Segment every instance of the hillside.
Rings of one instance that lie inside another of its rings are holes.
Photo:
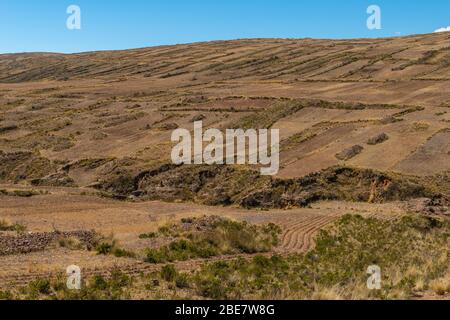
[[[133,157],[148,163],[168,160],[171,128],[179,127],[190,128],[192,118],[200,116],[207,125],[222,128],[235,127],[242,124],[242,119],[259,127],[270,125],[281,130],[283,145],[281,178],[299,177],[336,165],[345,165],[424,176],[438,174],[450,169],[449,156],[450,50],[450,38],[447,33],[402,38],[367,40],[244,40],[149,48],[114,52],[98,52],[68,55],[52,54],[17,54],[0,56],[0,149],[6,152],[39,150],[40,156],[53,161],[71,162],[95,158],[114,158]],[[334,156],[355,144],[365,147],[361,154],[344,162]],[[368,146],[367,141],[383,133],[390,139],[381,144]],[[88,185],[92,180],[76,172],[77,185]]]
[[[339,271],[349,255],[345,247],[325,248],[331,242],[323,233],[316,252],[337,254],[324,261],[303,260],[294,256],[313,250],[319,231],[335,223],[333,231],[361,244],[361,252],[354,252],[355,257],[364,256],[364,246],[382,243],[376,250],[382,256],[391,236],[401,240],[402,248],[387,263],[393,275],[399,274],[396,263],[417,263],[421,273],[431,285],[448,270],[428,277],[427,264],[447,245],[441,236],[447,233],[448,221],[436,222],[450,213],[450,33],[438,33],[399,38],[342,40],[253,39],[74,54],[38,53],[0,55],[0,257],[0,288],[28,285],[31,280],[54,277],[72,263],[80,265],[87,276],[110,275],[118,268],[128,276],[158,273],[164,262],[173,261],[180,271],[198,271],[197,280],[213,271],[205,264],[245,257],[251,271],[269,255],[288,257],[286,261],[272,259],[274,275],[285,264],[310,268],[309,263],[328,263]],[[177,128],[193,129],[193,123],[199,119],[206,128],[278,128],[281,136],[280,172],[274,177],[262,176],[254,166],[175,166],[170,161],[172,131]],[[210,235],[172,235],[166,224],[178,223],[183,230],[205,215],[231,218],[233,222],[210,219],[200,219],[200,229],[215,230],[218,222],[230,239],[209,239]],[[133,292],[138,297],[166,297],[174,287],[170,283],[158,292],[145,277],[146,285]],[[241,246],[240,236],[249,238],[246,245],[270,240],[275,229],[280,238],[264,248]],[[306,277],[307,295],[288,293],[288,297],[315,298],[316,291]],[[373,297],[362,288],[344,297]],[[358,237],[367,233],[354,230],[373,230],[374,225],[383,227],[368,238]],[[365,277],[366,268],[355,259],[353,267]],[[411,213],[427,215],[416,220],[400,219]],[[410,297],[426,289],[407,289]],[[259,229],[262,224],[276,223],[281,229],[272,226]],[[396,298],[395,291],[378,297]],[[409,255],[421,247],[419,258]],[[295,283],[286,275],[284,285]],[[348,217],[349,212],[365,218]],[[244,298],[261,298],[248,293]],[[252,260],[256,252],[265,255]],[[233,228],[242,231],[237,237]],[[405,277],[403,283],[414,283]]]

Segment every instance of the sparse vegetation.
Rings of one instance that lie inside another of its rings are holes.
[[[316,248],[304,255],[291,256],[286,258],[275,256],[271,257],[257,256],[251,260],[241,259],[217,262],[205,265],[190,278],[197,295],[207,298],[218,299],[359,299],[386,299],[407,298],[422,293],[427,286],[440,295],[449,291],[448,281],[444,281],[442,276],[449,274],[447,240],[450,234],[450,225],[448,220],[438,220],[416,216],[410,216],[394,222],[389,222],[347,215],[338,221],[335,225],[321,232],[317,239]],[[382,272],[382,289],[373,291],[367,289],[366,285],[368,265],[380,265]]]
[[[12,221],[0,221],[0,254],[1,258],[0,299],[338,299],[377,299],[446,298],[450,297],[448,246],[450,195],[448,90],[443,90],[450,78],[448,34],[442,33],[382,41],[370,39],[325,40],[303,39],[252,39],[67,55],[40,53],[1,56],[0,70],[0,214]],[[210,129],[280,129],[281,147],[279,176],[261,176],[258,165],[175,165],[170,161],[171,131],[177,128],[192,129],[192,122],[201,120]],[[64,266],[70,262],[81,266],[84,284],[81,291],[68,291]],[[382,290],[369,291],[366,287],[367,264],[378,264],[382,270]],[[88,228],[116,234],[104,238]],[[163,225],[177,217],[184,217],[180,222]],[[341,217],[349,211],[363,215]],[[205,212],[212,217],[199,217]]]
[[[100,255],[113,255],[116,257],[122,258],[123,257],[133,258],[137,255],[135,253],[125,249],[118,246],[118,244],[117,240],[104,238],[104,239],[99,240],[98,244],[96,246],[96,252]]]
[[[150,239],[155,238],[159,235],[155,232],[149,232],[151,233],[140,234],[139,237],[141,239]]]
[[[0,231],[12,231],[20,233],[24,232],[26,230],[26,226],[23,225],[18,223],[11,223],[6,220],[0,220]]]
[[[61,281],[52,281],[41,279],[33,282],[18,293],[3,293],[8,299],[12,296],[19,297],[47,299],[113,299],[132,297],[132,293],[151,298],[196,297],[211,299],[405,299],[424,294],[446,295],[450,290],[448,277],[450,273],[448,240],[450,235],[450,221],[446,218],[434,218],[418,216],[408,216],[396,221],[385,221],[353,215],[347,215],[331,226],[319,233],[316,242],[316,248],[305,254],[293,254],[285,257],[277,256],[255,256],[249,259],[241,258],[202,264],[194,273],[179,272],[174,265],[163,266],[159,272],[132,278],[118,272],[113,272],[111,278],[96,276],[88,280],[80,291],[68,291]],[[382,288],[378,290],[370,290],[365,286],[368,276],[366,272],[369,265],[378,265],[382,271]]]
[[[209,258],[214,256],[244,253],[250,254],[267,252],[278,243],[278,236],[281,231],[280,228],[273,224],[265,226],[260,226],[250,225],[245,222],[238,222],[216,217],[205,217],[200,219],[192,219],[192,221],[186,221],[180,225],[172,225],[168,227],[163,227],[159,229],[159,234],[168,237],[177,239],[165,246],[155,249],[148,249],[146,253],[146,261],[152,263],[160,263],[169,262],[199,258]]]
[[[110,300],[127,299],[131,295],[126,291],[132,284],[132,278],[115,269],[109,278],[98,275],[94,276],[90,279],[82,284],[81,290],[71,290],[67,288],[66,283],[62,277],[58,279],[51,280],[47,279],[38,279],[32,282],[28,286],[21,288],[18,292],[14,294],[10,292],[6,293],[9,299],[23,299],[62,300]]]

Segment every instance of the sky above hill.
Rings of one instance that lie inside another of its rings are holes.
[[[41,0],[37,1],[23,0],[0,0],[0,53],[21,52],[62,52],[66,53],[97,50],[124,49],[158,45],[247,38],[350,38],[400,36],[423,33],[430,33],[441,28],[450,30],[450,0],[444,0],[306,0],[108,0]],[[380,29],[369,29],[367,23],[368,17],[374,17],[375,11],[366,9],[372,5],[377,5],[380,10]],[[76,5],[75,10],[66,11],[70,5]]]

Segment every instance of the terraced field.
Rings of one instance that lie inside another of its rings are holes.
[[[0,232],[0,237],[17,236],[13,226],[23,226],[32,234],[62,232],[94,231],[104,236],[112,235],[123,248],[137,253],[137,258],[98,255],[93,251],[67,249],[52,241],[45,249],[19,254],[5,254],[0,257],[0,287],[25,283],[32,279],[60,274],[70,264],[80,265],[86,275],[106,274],[117,268],[130,274],[159,270],[162,266],[142,262],[143,250],[153,242],[138,235],[153,232],[166,223],[184,218],[216,215],[260,225],[271,222],[281,226],[280,244],[267,255],[303,253],[314,248],[314,240],[320,230],[348,213],[393,220],[411,212],[449,215],[450,178],[450,36],[446,33],[398,38],[342,40],[282,39],[252,39],[67,55],[41,53],[0,55],[0,219],[11,224],[8,230]],[[193,121],[203,121],[204,128],[279,128],[281,138],[281,166],[277,177],[267,178],[258,176],[253,166],[222,168],[175,167],[170,164],[171,134],[175,128],[193,129]],[[206,260],[175,262],[179,269],[195,269]],[[209,258],[209,260],[231,259],[235,256]]]
[[[4,196],[0,205],[3,219],[20,222],[31,231],[44,233],[53,232],[56,228],[60,233],[81,229],[89,230],[94,227],[97,232],[107,235],[113,234],[122,247],[139,253],[153,241],[139,239],[139,234],[153,231],[171,221],[178,221],[183,218],[207,215],[216,215],[260,225],[272,222],[282,227],[279,246],[275,247],[273,253],[285,255],[305,252],[313,247],[315,236],[320,229],[348,213],[357,213],[367,217],[376,217],[389,220],[399,218],[404,212],[405,203],[379,204],[351,203],[331,201],[317,203],[310,208],[300,208],[289,210],[273,210],[266,212],[233,208],[211,207],[189,204],[173,204],[160,202],[128,203],[77,194],[77,189],[63,188],[49,188],[47,194],[25,198]],[[117,269],[130,274],[149,273],[160,269],[161,265],[153,265],[142,262],[142,258],[120,258],[98,255],[95,251],[71,250],[60,246],[56,243],[51,243],[43,250],[17,255],[2,255],[0,261],[0,287],[7,287],[26,283],[33,279],[55,277],[64,273],[67,266],[74,264],[81,266],[85,276],[99,274],[106,275]],[[205,262],[236,258],[236,256],[223,256],[210,259],[203,259],[175,263],[180,270],[192,270]]]

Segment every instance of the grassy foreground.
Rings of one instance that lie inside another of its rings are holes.
[[[118,271],[109,278],[95,277],[86,281],[81,291],[70,291],[66,289],[64,279],[56,280],[40,279],[23,288],[0,293],[0,298],[9,299],[194,299],[410,299],[428,295],[444,295],[450,292],[449,248],[450,222],[447,218],[435,218],[419,216],[408,216],[396,221],[385,221],[353,215],[347,215],[318,235],[315,249],[303,255],[278,256],[262,255],[247,259],[242,258],[201,264],[197,270],[187,273],[178,271],[174,265],[168,263],[159,272],[132,278]],[[369,290],[366,283],[368,278],[367,269],[371,265],[378,265],[381,269],[381,290]]]

